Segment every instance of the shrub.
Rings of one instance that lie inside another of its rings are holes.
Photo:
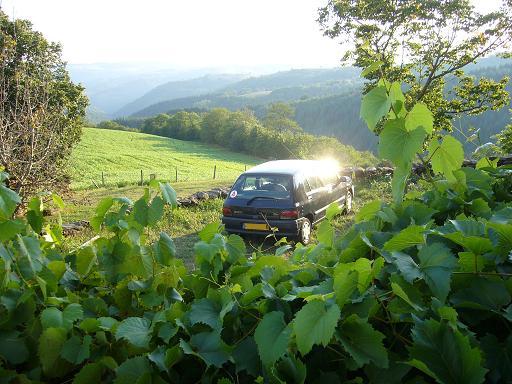
[[[72,83],[62,60],[60,45],[48,42],[41,34],[33,30],[31,23],[25,20],[10,21],[7,15],[0,10],[0,165],[10,173],[10,184],[25,200],[34,193],[46,189],[55,189],[66,182],[65,167],[73,146],[80,140],[81,130],[88,102],[81,86]]]
[[[146,230],[162,218],[166,205],[175,206],[175,194],[169,185],[152,182],[143,197],[135,202],[125,198],[107,198],[100,203],[90,223],[100,236],[69,253],[59,251],[63,240],[60,226],[45,223],[41,199],[32,199],[26,218],[11,219],[19,197],[1,184],[0,237],[0,299],[2,315],[0,323],[0,374],[8,382],[15,380],[94,382],[198,382],[305,382],[324,381],[417,382],[430,378],[443,383],[509,382],[512,375],[507,363],[500,363],[510,351],[511,294],[510,289],[512,238],[512,167],[476,169],[464,168],[456,171],[458,182],[436,181],[425,194],[413,194],[400,203],[372,202],[358,212],[355,224],[344,237],[337,236],[329,220],[337,212],[333,205],[318,230],[319,244],[294,248],[282,241],[275,254],[247,254],[243,240],[235,235],[223,236],[221,224],[211,223],[199,233],[200,241],[194,245],[196,270],[188,273],[176,252],[172,239],[163,232],[155,242],[147,243]]]

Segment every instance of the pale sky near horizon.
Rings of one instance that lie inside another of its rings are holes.
[[[297,68],[306,67],[333,67],[339,65],[342,50],[338,43],[323,35],[317,22],[317,9],[328,0],[168,0],[86,0],[0,0],[0,4],[6,13],[12,16],[31,20],[35,29],[41,31],[49,40],[63,43],[63,58],[72,64],[95,63],[154,62],[170,64],[176,67],[255,66],[274,65]],[[498,0],[473,0],[475,4],[487,10],[498,4]]]

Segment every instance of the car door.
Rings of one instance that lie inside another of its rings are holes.
[[[326,194],[326,189],[320,177],[316,175],[308,175],[306,178],[306,182],[309,187],[309,191],[307,194],[309,205],[314,218],[314,222],[318,221],[325,216],[325,206],[327,201]]]
[[[322,176],[322,178],[327,190],[326,199],[326,204],[329,205],[334,202],[337,202],[341,207],[344,203],[347,191],[347,183],[343,181],[335,171],[331,172]]]

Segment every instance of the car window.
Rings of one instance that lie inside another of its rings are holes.
[[[312,191],[319,188],[322,188],[324,185],[322,181],[319,177],[315,175],[312,175],[307,177],[307,181]]]
[[[234,198],[272,197],[282,199],[287,199],[291,198],[293,189],[293,178],[289,175],[242,175],[236,182],[233,187],[230,196]]]
[[[335,173],[329,173],[321,176],[322,181],[324,185],[332,185],[336,184],[339,178],[337,174]]]
[[[295,177],[295,182],[297,197],[300,200],[306,199],[306,194],[311,190],[303,174],[297,174]]]

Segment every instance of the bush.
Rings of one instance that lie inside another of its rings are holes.
[[[1,184],[0,227],[0,311],[0,374],[6,382],[27,381],[124,382],[324,382],[422,382],[433,380],[444,383],[510,382],[512,373],[505,359],[511,352],[511,307],[512,195],[512,167],[476,169],[463,168],[455,172],[458,181],[436,180],[427,192],[410,194],[402,203],[372,202],[358,212],[355,224],[343,238],[336,235],[328,219],[318,227],[319,244],[294,248],[282,241],[274,255],[247,253],[243,240],[235,235],[225,236],[219,223],[211,223],[199,233],[200,241],[194,245],[196,270],[187,273],[170,237],[163,232],[156,241],[149,243],[144,233],[164,215],[165,204],[171,208],[176,205],[175,193],[168,185],[152,182],[143,197],[135,202],[125,198],[107,198],[100,203],[90,224],[100,236],[69,253],[60,251],[63,240],[60,226],[46,224],[42,215],[43,205],[39,198],[32,200],[26,218],[11,219],[19,197]],[[338,212],[333,206],[328,209],[329,219]]]
[[[10,186],[26,200],[35,193],[47,189],[56,189],[66,183],[65,169],[72,149],[79,141],[88,101],[81,86],[72,84],[61,56],[61,45],[47,41],[42,34],[33,30],[30,22],[25,20],[10,20],[0,8],[0,165],[10,173]]]

